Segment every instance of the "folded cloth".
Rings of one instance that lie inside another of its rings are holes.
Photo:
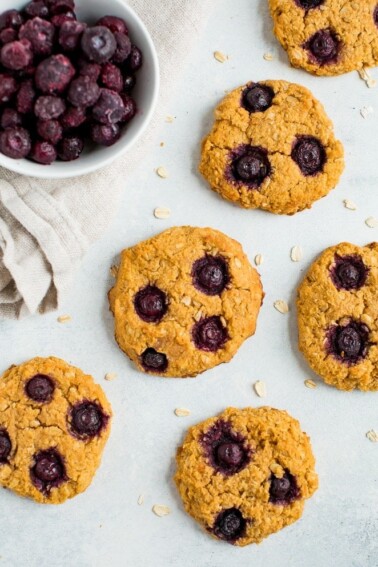
[[[129,0],[130,4],[145,23],[151,34],[158,52],[161,72],[161,87],[158,109],[147,132],[136,146],[127,155],[101,171],[74,179],[64,180],[45,180],[25,177],[0,168],[0,318],[17,318],[36,313],[44,313],[58,308],[87,249],[106,229],[116,214],[122,193],[128,189],[123,173],[132,169],[146,150],[146,144],[151,141],[157,126],[167,111],[167,104],[185,59],[201,32],[214,2],[209,0]]]

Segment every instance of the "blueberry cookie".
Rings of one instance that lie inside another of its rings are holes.
[[[115,285],[109,293],[110,306],[115,318],[115,337],[120,347],[142,371],[167,377],[183,377],[194,376],[221,363],[230,361],[244,340],[255,332],[258,313],[262,302],[263,294],[259,275],[249,262],[239,243],[220,232],[209,228],[194,228],[189,226],[172,228],[150,239],[123,251]]]
[[[203,142],[199,169],[212,188],[226,199],[246,208],[259,208],[278,214],[293,214],[311,206],[313,202],[325,196],[337,183],[344,167],[342,144],[334,136],[333,127],[322,106],[305,87],[283,81],[266,81],[258,83],[250,83],[233,91],[224,98],[215,111],[215,123],[212,130]]]
[[[89,485],[100,463],[102,453],[110,431],[111,408],[100,386],[94,384],[92,377],[59,359],[51,358],[36,358],[18,366],[13,366],[5,372],[0,380],[0,485],[41,503],[61,503],[85,490]]]
[[[299,347],[313,370],[323,378],[325,382],[342,390],[378,390],[378,242],[361,247],[348,243],[342,243],[325,250],[310,268],[298,290],[297,306],[298,312]]]
[[[299,423],[286,412],[267,407],[257,409],[249,408],[241,410],[229,408],[217,417],[211,418],[191,428],[177,454],[177,469],[175,481],[186,511],[208,532],[216,538],[240,546],[256,543],[299,519],[302,514],[305,500],[313,495],[318,485],[318,478],[314,469],[315,463],[308,436],[301,431]]]
[[[336,75],[359,69],[378,65],[378,0],[360,0],[356,1],[334,0],[269,0],[270,8],[274,23],[274,31],[283,48],[287,51],[291,64],[295,67],[299,67],[318,75]]]

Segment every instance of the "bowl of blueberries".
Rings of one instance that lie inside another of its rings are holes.
[[[132,9],[121,0],[1,0],[0,15],[0,166],[24,175],[43,178],[68,178],[92,172],[110,163],[129,149],[146,128],[152,116],[157,101],[159,86],[159,68],[157,56],[152,40],[144,24]]]

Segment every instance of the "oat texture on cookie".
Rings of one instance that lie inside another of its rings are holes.
[[[362,247],[347,243],[342,243],[326,249],[312,265],[299,287],[297,299],[299,342],[299,348],[312,368],[325,382],[342,390],[360,389],[366,391],[378,391],[378,243],[372,243]]]
[[[84,491],[89,485],[100,463],[103,450],[110,432],[111,408],[101,388],[93,382],[93,378],[62,360],[52,357],[48,358],[35,358],[23,364],[10,367],[0,379],[0,484],[22,496],[29,497],[40,503],[58,504]]]
[[[291,63],[294,67],[299,67],[318,75],[336,75],[378,65],[378,0],[269,0],[270,9],[274,23],[274,32],[283,47],[287,52]]]
[[[186,511],[213,537],[238,546],[256,543],[299,519],[303,511],[305,500],[312,496],[318,485],[315,462],[308,436],[302,432],[299,423],[286,412],[268,407],[241,409],[229,408],[216,417],[211,418],[191,428],[177,454],[177,467],[175,481]]]
[[[293,214],[306,208],[310,208],[315,201],[327,195],[337,184],[344,167],[343,146],[335,137],[332,124],[323,107],[305,87],[284,81],[264,81],[259,83],[250,83],[234,90],[225,97],[215,110],[215,122],[211,131],[203,141],[199,170],[212,188],[224,198],[245,208],[259,208],[278,214]]]
[[[219,231],[208,228],[186,227],[173,228],[123,251],[115,283],[109,294],[110,306],[115,318],[115,337],[120,347],[141,371],[167,377],[183,377],[194,376],[232,358],[242,343],[255,332],[258,313],[263,299],[263,293],[259,275],[251,265],[240,244]]]

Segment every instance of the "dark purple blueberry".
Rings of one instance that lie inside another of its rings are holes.
[[[151,323],[159,323],[166,313],[168,308],[168,304],[166,294],[156,286],[148,285],[137,292],[134,298],[134,303],[135,309],[140,318],[145,321]]]
[[[32,160],[40,164],[45,165],[49,165],[54,162],[57,158],[57,152],[55,146],[50,143],[51,142],[37,140],[33,145],[29,156]]]
[[[17,94],[16,105],[17,111],[23,114],[29,114],[33,111],[35,98],[36,98],[36,92],[33,85],[33,81],[31,79],[23,82],[21,85]],[[1,89],[1,77],[0,79],[0,91]]]
[[[201,437],[201,445],[210,464],[216,471],[228,476],[238,473],[247,466],[251,459],[251,450],[246,446],[245,439],[242,435],[232,430],[231,423],[219,420]]]
[[[113,56],[117,47],[117,42],[112,32],[104,26],[94,26],[86,29],[83,34],[81,42],[81,46],[83,51],[90,61],[102,64],[110,60]]]
[[[340,42],[335,33],[329,29],[324,29],[315,33],[308,41],[305,46],[309,51],[311,55],[319,65],[323,65],[336,62],[340,47]]]
[[[299,7],[300,7],[306,10],[313,9],[318,7],[324,4],[325,0],[295,0]]]
[[[17,127],[13,128],[9,128],[0,133],[0,152],[9,157],[15,159],[21,159],[26,157],[30,153],[31,147],[31,141],[29,133],[27,130],[21,127]]]
[[[0,44],[3,45],[14,41],[17,40],[18,35],[17,30],[16,30],[12,28],[6,28],[0,32]]]
[[[119,32],[120,33],[127,34],[128,32],[127,28],[126,23],[123,19],[113,16],[103,16],[96,24],[96,26],[105,26],[113,33]]]
[[[211,316],[202,319],[194,325],[192,335],[195,345],[198,349],[211,352],[215,352],[221,348],[229,338],[227,329],[223,327],[221,320],[219,316]]]
[[[141,356],[141,363],[144,369],[149,372],[162,373],[166,371],[168,367],[168,361],[167,356],[163,353],[158,352],[152,348],[147,348]]]
[[[71,424],[72,432],[82,439],[92,438],[99,435],[101,431],[106,425],[109,417],[105,415],[101,407],[97,402],[93,402],[85,400],[80,402],[73,407],[70,413],[69,419]]]
[[[245,535],[246,525],[247,523],[239,509],[235,508],[230,508],[220,512],[216,519],[212,530],[215,536],[232,544]]]
[[[55,120],[49,120],[45,121],[40,119],[37,123],[37,132],[40,137],[44,140],[48,142],[55,146],[61,139],[63,135],[63,129],[59,121]]]
[[[131,47],[131,51],[126,63],[129,70],[129,71],[134,72],[133,73],[137,71],[142,67],[143,61],[143,55],[141,51],[136,45],[132,45]]]
[[[339,325],[341,324],[333,325],[328,329],[326,343],[326,350],[337,359],[349,365],[356,364],[366,357],[370,345],[369,340],[370,331],[367,325],[351,319],[347,324]]]
[[[49,14],[49,10],[46,4],[43,0],[33,0],[26,5],[24,12],[27,16],[29,18],[39,17],[44,19],[48,18]]]
[[[62,93],[71,81],[75,74],[75,70],[69,59],[65,55],[60,54],[49,57],[39,64],[36,70],[35,79],[36,85],[42,92],[47,94]]]
[[[136,83],[136,77],[133,75],[126,75],[124,79],[124,86],[123,84],[124,91],[129,92],[135,87]]]
[[[230,280],[227,262],[222,256],[216,256],[206,255],[202,258],[196,260],[193,266],[191,274],[193,278],[193,285],[202,292],[208,295],[220,295],[228,284]]]
[[[54,393],[55,387],[53,380],[49,376],[41,374],[37,374],[28,380],[25,386],[25,391],[28,397],[37,402],[47,403],[51,401]]]
[[[266,85],[255,83],[247,86],[242,95],[242,106],[251,113],[262,112],[266,111],[272,105],[275,94],[272,88]]]
[[[365,285],[369,270],[359,255],[352,255],[340,256],[336,253],[334,265],[331,267],[330,272],[331,278],[337,289],[354,290],[360,289],[361,287]]]
[[[47,0],[46,2],[49,8],[51,15],[53,16],[61,14],[65,14],[74,10],[75,9],[75,5],[74,0]]]
[[[322,172],[327,159],[324,147],[320,140],[311,136],[299,136],[296,140],[293,146],[291,157],[296,162],[304,176],[312,176]]]
[[[77,128],[83,124],[86,120],[86,109],[78,107],[69,107],[60,119],[60,122],[63,128],[63,129],[67,130]]]
[[[103,65],[101,73],[101,81],[102,85],[106,88],[114,91],[119,92],[123,89],[123,78],[120,69],[116,66],[111,63],[107,63]]]
[[[0,30],[7,28],[12,28],[17,29],[21,26],[23,22],[23,18],[21,14],[18,10],[12,9],[4,12],[0,14]]]
[[[116,32],[114,35],[117,45],[117,47],[112,59],[112,61],[118,64],[124,63],[131,53],[131,42],[127,34]]]
[[[253,188],[257,188],[263,183],[264,179],[270,175],[271,171],[271,167],[267,150],[256,146],[243,145],[231,154],[232,158],[231,167],[231,173],[234,179]]]
[[[96,121],[105,124],[112,124],[121,122],[124,118],[125,114],[125,107],[119,94],[114,91],[106,89],[102,89],[100,98],[92,110],[93,116]]]
[[[114,124],[108,125],[95,123],[91,125],[90,136],[91,140],[97,144],[104,146],[109,147],[113,145],[120,139],[121,135],[121,130],[118,124]]]
[[[92,81],[97,82],[100,76],[101,72],[101,67],[99,64],[93,63],[83,62],[80,66],[80,75],[84,76],[88,76]]]
[[[5,129],[7,128],[11,128],[22,125],[22,117],[15,109],[11,108],[5,108],[2,113],[1,116],[0,124],[1,128]]]
[[[59,43],[63,50],[68,52],[76,50],[80,43],[81,37],[83,33],[86,28],[86,24],[73,20],[69,20],[64,22],[61,26],[59,30]]]
[[[42,120],[52,120],[57,118],[63,114],[66,108],[64,100],[60,97],[47,95],[39,97],[35,103],[34,112],[37,117]]]
[[[97,83],[92,81],[89,77],[85,76],[80,76],[73,80],[69,88],[68,93],[68,99],[70,103],[74,106],[83,108],[92,107],[98,100],[101,94],[101,90]]]
[[[51,489],[58,486],[68,480],[65,467],[62,456],[60,454],[55,448],[52,448],[36,453],[33,458],[33,463],[30,469],[30,476],[33,484],[39,491],[47,495],[50,493]]]
[[[300,498],[300,491],[295,478],[289,471],[286,471],[281,479],[272,475],[270,480],[269,497],[269,502],[279,505],[288,505]]]
[[[12,444],[8,433],[5,429],[5,428],[0,427],[0,464],[2,464],[6,463],[11,452],[12,446]]]
[[[58,149],[58,154],[59,158],[63,161],[71,161],[75,160],[79,158],[84,148],[84,142],[82,138],[75,135],[65,137],[59,142]]]
[[[373,16],[374,22],[377,27],[378,27],[378,3],[374,11]]]
[[[9,102],[13,95],[17,92],[18,86],[16,81],[13,77],[4,74],[0,74],[0,104]]]
[[[137,106],[135,101],[130,95],[123,93],[120,94],[121,98],[123,102],[125,109],[124,117],[123,117],[122,121],[123,123],[128,122],[133,119],[137,112]]]
[[[53,46],[55,30],[54,26],[48,21],[38,17],[36,17],[26,22],[21,28],[19,34],[19,39],[27,39],[31,43],[33,51],[36,54],[45,56],[51,54],[53,50]]]
[[[18,41],[14,41],[6,44],[2,47],[0,56],[1,62],[7,69],[15,70],[19,70],[23,69],[31,64],[33,57],[31,49],[31,43],[26,39]]]
[[[67,13],[55,15],[51,18],[51,22],[56,28],[60,28],[65,22],[70,21],[76,20],[76,15],[72,12],[65,12]]]

